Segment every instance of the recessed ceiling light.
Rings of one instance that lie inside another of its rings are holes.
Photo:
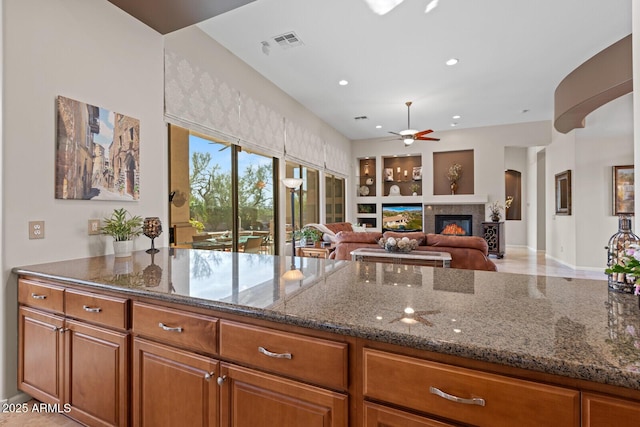
[[[382,125],[376,125],[376,129],[381,129],[382,127]]]
[[[447,65],[451,66],[456,64],[460,61],[456,58],[452,58],[446,61],[446,65]]]
[[[344,80],[340,80],[339,83],[338,81],[339,85],[344,86],[348,85],[349,83],[348,81],[343,79]]]
[[[459,119],[462,117],[459,115],[455,115],[451,117],[454,119]]]

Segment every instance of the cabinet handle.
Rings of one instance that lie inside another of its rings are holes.
[[[204,378],[207,382],[208,381],[213,377],[214,373],[213,371],[208,373],[207,372],[204,376]]]
[[[226,380],[226,375],[221,376],[223,377],[218,377],[217,380],[217,384],[220,386],[222,386]]]
[[[45,295],[40,295],[32,292],[31,297],[38,300],[43,300],[47,298],[47,296]]]
[[[59,333],[62,334],[66,332],[67,331],[69,331],[69,328],[59,328]]]
[[[83,309],[88,312],[96,313],[100,313],[101,312],[101,308],[99,307],[91,307],[84,305],[83,304]]]
[[[476,405],[481,406],[485,406],[485,400],[481,398],[472,398],[470,399],[462,398],[446,393],[435,387],[431,386],[429,390],[430,393],[451,401],[464,404]]]
[[[292,354],[290,353],[274,353],[267,350],[263,347],[259,346],[258,349],[259,353],[261,353],[267,356],[274,358],[292,359]]]
[[[161,322],[160,321],[159,325],[163,330],[172,332],[176,332],[181,333],[183,329],[180,327],[171,327],[167,326]]]

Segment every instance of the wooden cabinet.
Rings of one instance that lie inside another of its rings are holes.
[[[505,239],[504,222],[483,222],[483,236],[488,245],[488,253],[495,255],[499,258],[503,258],[505,250]]]
[[[364,402],[364,427],[454,427],[454,424],[448,424],[433,420],[406,412],[386,407],[369,402]]]
[[[21,306],[19,310],[18,377],[18,388],[33,397],[43,402],[54,404],[63,404],[63,397],[64,337],[60,332],[64,326],[64,318],[56,315],[43,312],[29,307]]]
[[[19,371],[18,388],[42,402],[60,405],[61,410],[70,410],[70,416],[87,425],[114,426],[125,426],[129,424],[129,338],[126,321],[127,300],[68,290],[60,286],[20,279],[19,284]],[[105,328],[119,325],[123,330],[119,331]],[[76,319],[90,318],[92,324]]]
[[[214,427],[218,426],[218,400],[219,387],[216,382],[219,371],[218,361],[192,352],[152,342],[135,337],[133,347],[133,425],[155,427],[167,426]]]
[[[259,371],[222,362],[221,369],[221,382],[223,382],[221,390],[221,427],[251,427],[265,425],[283,427],[327,427],[348,426],[348,395],[267,374]]]
[[[128,426],[129,388],[129,335],[124,332],[114,331],[77,321],[67,320],[64,334],[66,343],[65,372],[65,402],[71,405],[71,416],[81,422],[90,425]]]
[[[640,421],[640,402],[617,398],[591,393],[583,393],[582,398],[582,426],[587,427],[607,427],[611,426],[622,427],[634,427],[639,425]]]
[[[297,256],[315,258],[321,258],[325,259],[328,258],[333,248],[305,247],[296,247]]]
[[[363,393],[365,398],[384,402],[461,423],[479,426],[511,425],[536,427],[549,424],[552,419],[556,425],[567,427],[580,425],[580,391],[501,376],[366,348],[363,355]]]

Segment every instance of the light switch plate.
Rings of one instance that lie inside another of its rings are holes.
[[[91,219],[89,220],[88,221],[88,234],[91,235],[96,235],[100,234],[100,219]]]
[[[44,221],[30,221],[29,224],[29,239],[44,239],[45,235],[45,225]]]

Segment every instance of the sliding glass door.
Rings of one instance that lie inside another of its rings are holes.
[[[277,167],[277,159],[246,150],[239,146],[171,125],[170,139],[171,223],[175,244],[202,249],[225,250],[275,254],[276,234],[276,211],[274,201],[274,185]],[[185,178],[188,173],[188,184]]]

